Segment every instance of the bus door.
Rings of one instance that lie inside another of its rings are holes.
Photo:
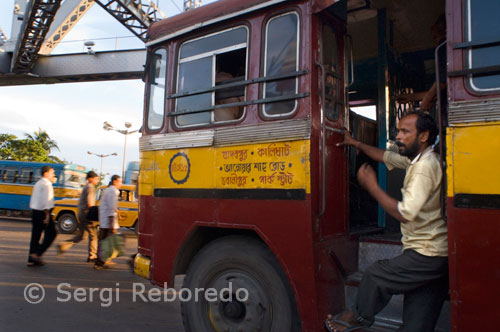
[[[325,10],[321,15],[318,26],[319,44],[320,50],[316,65],[319,66],[321,107],[320,168],[320,215],[325,219],[320,231],[322,238],[341,233],[345,231],[348,223],[347,170],[346,155],[342,147],[337,147],[336,144],[343,141],[343,130],[346,125],[345,116],[345,87],[344,80],[345,72],[344,53],[345,23]]]

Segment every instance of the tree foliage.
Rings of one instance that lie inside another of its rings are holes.
[[[25,135],[27,139],[39,142],[42,146],[47,152],[49,154],[54,149],[58,149],[56,150],[60,151],[58,146],[55,140],[52,140],[49,135],[46,131],[40,128],[32,134],[26,133]]]
[[[0,134],[0,159],[5,160],[27,161],[31,161],[51,163],[63,163],[60,159],[54,156],[49,155],[51,149],[56,148],[58,149],[56,142],[50,139],[49,135],[43,130],[39,129],[33,136],[27,134],[25,139],[18,139],[15,135],[7,134]],[[39,137],[42,139],[37,139]]]

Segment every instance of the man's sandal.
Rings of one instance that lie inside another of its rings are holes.
[[[343,313],[343,312],[336,315],[332,318],[331,315],[325,320],[325,325],[326,329],[330,332],[338,332],[333,328],[332,328],[330,324],[333,320],[333,323],[342,325],[344,327],[348,327],[342,332],[349,332],[358,330],[362,328],[367,328],[367,326],[360,324],[362,325],[353,325],[339,319],[339,318]]]

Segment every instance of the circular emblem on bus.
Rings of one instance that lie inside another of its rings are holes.
[[[174,183],[179,184],[183,184],[188,180],[190,173],[190,161],[188,157],[185,153],[179,152],[174,155],[170,160],[169,169],[169,173],[170,177]]]

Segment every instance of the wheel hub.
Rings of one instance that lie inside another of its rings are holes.
[[[222,310],[225,316],[230,319],[236,320],[240,320],[244,318],[246,314],[246,308],[244,304],[233,297],[233,300],[229,302],[223,302],[222,305]]]
[[[73,222],[69,219],[65,218],[64,220],[63,218],[61,225],[64,230],[68,230],[72,228],[73,224]]]
[[[217,290],[218,294],[221,294],[221,298],[214,302],[208,302],[208,306],[211,325],[217,331],[270,331],[270,327],[272,319],[272,302],[265,288],[256,278],[249,274],[244,272],[230,272],[228,271],[215,279],[210,286]],[[242,298],[242,289],[247,291],[245,298]],[[228,289],[232,289],[230,294]]]

